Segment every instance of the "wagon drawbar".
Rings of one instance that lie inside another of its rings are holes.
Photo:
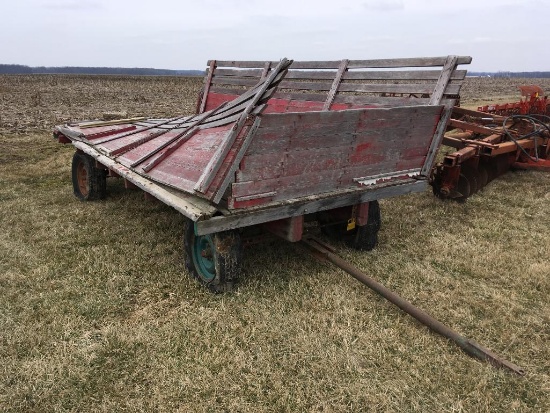
[[[136,118],[111,121],[89,121],[57,126],[53,134],[60,142],[73,144],[77,150],[73,158],[72,175],[74,194],[83,201],[104,198],[107,177],[122,177],[129,186],[136,186],[182,213],[188,220],[185,225],[186,266],[195,277],[213,291],[229,291],[237,280],[240,269],[242,229],[255,226],[292,242],[301,241],[305,221],[316,220],[327,235],[341,239],[354,249],[369,250],[376,246],[380,222],[379,199],[425,190],[435,156],[466,73],[457,67],[472,61],[467,55],[425,58],[299,62],[283,59],[279,62],[241,61],[209,61],[203,87],[197,102],[197,114],[163,119]]]

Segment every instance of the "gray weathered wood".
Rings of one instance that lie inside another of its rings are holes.
[[[351,60],[349,64],[349,69],[362,68],[388,68],[411,67],[430,67],[443,66],[447,60],[446,56],[441,57],[410,58],[394,59],[359,60]],[[469,64],[471,61],[471,57],[467,56],[461,56],[457,57],[457,64]]]
[[[194,122],[181,132],[177,134],[177,135],[148,153],[143,155],[137,160],[133,162],[130,166],[133,168],[142,163],[162,150],[166,148],[173,143],[179,139],[185,136],[189,138],[197,131],[196,127],[202,123],[206,119],[211,115],[224,106],[224,103],[217,108],[211,111],[203,113],[197,115]],[[166,131],[162,133],[166,133]]]
[[[446,56],[442,57],[405,58],[387,59],[355,60],[350,60],[349,69],[359,68],[387,68],[410,67],[426,67],[443,66],[446,60]],[[289,70],[298,69],[338,69],[341,60],[333,61],[294,61]],[[219,60],[216,64],[220,67],[251,68],[262,68],[266,61],[223,61]],[[471,57],[467,56],[460,56],[458,59],[458,64],[467,64],[471,63]],[[277,64],[277,61],[272,61],[271,64]],[[211,65],[211,60],[207,64]]]
[[[216,62],[217,61],[213,60],[209,62],[209,69],[207,77],[204,85],[202,98],[201,101],[199,112],[200,113],[204,112],[206,105],[213,75],[216,67]]]
[[[188,116],[181,116],[161,121],[159,123],[148,126],[141,129],[136,129],[130,132],[127,132],[121,135],[116,134],[114,135],[99,139],[94,139],[93,144],[97,145],[105,143],[110,141],[117,140],[122,138],[151,130],[156,128],[159,126],[167,125],[174,122],[180,122],[173,126],[177,127],[181,126],[185,122],[195,118],[196,115],[190,117]],[[88,138],[92,137],[94,135],[88,135]],[[167,131],[171,129],[166,129]]]
[[[430,105],[436,105],[440,104],[444,94],[448,86],[449,81],[452,73],[456,67],[458,59],[458,56],[448,56],[441,72],[435,88],[431,96]]]
[[[198,127],[208,119],[223,108],[227,103],[223,103],[215,109],[209,112],[205,112],[192,124],[173,138],[164,144],[158,147],[145,158],[146,159],[161,151],[164,151],[142,168],[143,172],[147,173],[153,168],[158,165],[179,147],[186,142],[199,130]],[[136,166],[135,162],[131,166]]]
[[[343,80],[433,80],[435,81],[439,79],[440,70],[407,70],[377,71],[371,70],[367,71],[355,69],[357,70],[344,72]],[[261,79],[262,69],[232,69],[216,68],[213,83],[223,83],[217,79],[241,78],[250,78]],[[288,74],[284,78],[288,80],[298,79],[307,80],[330,80],[334,79],[335,71],[329,70],[289,70]],[[452,72],[451,80],[462,80],[466,77],[467,70],[456,70]]]
[[[302,215],[319,211],[327,210],[360,203],[412,193],[425,191],[427,184],[426,180],[420,180],[408,179],[397,185],[393,184],[389,185],[380,184],[369,187],[359,187],[351,189],[345,189],[327,194],[299,198],[281,203],[275,203],[267,207],[247,208],[229,215],[215,217],[197,222],[195,226],[196,235],[201,235],[259,224],[285,218]]]
[[[195,221],[213,216],[218,210],[206,201],[198,197],[179,191],[171,190],[132,171],[108,157],[102,154],[84,142],[77,142],[73,141],[73,146],[96,159],[98,162],[146,192],[152,195],[164,203],[174,208],[185,216]]]
[[[447,124],[451,116],[453,109],[454,105],[454,101],[450,101],[445,103],[442,112],[441,117],[435,130],[426,158],[425,162],[422,168],[421,175],[428,176],[434,164],[437,151],[441,144]]]
[[[386,106],[390,107],[397,106],[419,106],[429,104],[429,99],[425,98],[401,97],[383,97],[364,95],[365,96],[351,95],[338,95],[335,99],[334,103],[346,103],[355,106],[369,105],[376,106]]]
[[[249,105],[243,112],[240,118],[233,128],[228,136],[220,146],[214,155],[210,160],[206,168],[194,187],[195,191],[205,193],[214,178],[222,163],[242,128],[248,116],[263,96],[263,93],[270,87],[271,83],[276,80],[278,75],[284,72],[291,62],[286,59],[282,59],[281,61],[264,82],[262,86],[258,91],[254,98],[250,101]]]
[[[398,94],[432,94],[436,85],[435,83],[417,84],[419,83],[411,84],[375,84],[341,83],[339,91],[342,92],[352,92]],[[460,84],[454,84],[452,85],[448,85],[444,91],[445,94],[458,94],[461,86]]]
[[[267,78],[269,71],[271,67],[271,62],[267,61],[265,64],[261,74],[261,80]]]
[[[244,140],[237,154],[225,176],[214,197],[212,201],[216,204],[219,203],[227,188],[234,178],[235,171],[237,170],[238,166],[247,150],[249,145],[257,131],[261,122],[261,118],[256,118],[253,123]]]
[[[349,61],[348,59],[344,59],[341,64],[335,77],[333,83],[329,92],[326,100],[324,104],[323,109],[325,111],[329,110],[331,105],[333,102],[339,87],[342,80],[343,75],[347,69],[347,66]]]
[[[345,80],[390,80],[394,81],[405,80],[439,80],[440,70],[412,70],[400,71],[396,70],[392,71],[364,71],[356,70],[354,71],[347,71],[342,78]],[[455,70],[450,78],[453,80],[462,80],[466,77],[467,70]]]

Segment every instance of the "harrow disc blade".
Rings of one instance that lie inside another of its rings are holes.
[[[484,164],[480,163],[478,166],[478,180],[478,190],[484,188],[487,184],[489,181],[489,174],[487,166]]]
[[[499,176],[499,173],[497,164],[493,158],[491,161],[487,163],[486,168],[488,175],[488,180],[489,182],[493,180]]]
[[[464,202],[471,194],[471,189],[470,182],[465,175],[461,173],[458,182],[454,191],[450,195],[450,197],[459,202]]]
[[[472,195],[476,193],[478,190],[478,186],[477,171],[473,168],[469,166],[462,166],[461,171],[461,177],[464,176],[464,178],[468,181],[470,190],[468,195],[467,197]]]

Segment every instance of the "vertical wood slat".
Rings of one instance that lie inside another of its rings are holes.
[[[243,158],[252,140],[258,129],[261,122],[261,118],[257,116],[252,125],[245,138],[243,143],[225,176],[223,181],[214,196],[213,201],[215,204],[219,203],[224,194],[226,189],[231,182],[233,174],[234,175],[239,164]]]
[[[333,102],[342,79],[344,73],[346,72],[349,61],[348,59],[343,59],[337,72],[331,88],[329,92],[326,100],[323,107],[323,111],[328,111]]]
[[[454,106],[454,101],[447,101],[442,111],[441,116],[438,123],[432,138],[424,164],[421,171],[421,176],[427,176],[431,170],[439,147],[443,138],[446,127]]]
[[[292,61],[283,58],[277,66],[271,73],[244,111],[243,111],[239,120],[233,127],[227,137],[222,143],[209,162],[203,173],[194,187],[194,191],[205,193],[215,177],[222,163],[242,128],[247,118],[271,84],[283,70],[287,70]]]
[[[205,84],[202,97],[199,113],[200,113],[204,112],[209,93],[213,75],[214,71],[216,67],[216,60],[211,60],[213,61],[210,61],[209,71]]]
[[[447,58],[440,73],[439,77],[429,103],[431,105],[438,105],[440,104],[452,74],[456,68],[458,60],[458,56],[454,56],[450,55]]]
[[[267,61],[264,66],[260,79],[261,80],[265,79],[267,76],[269,72],[271,66],[271,62],[269,61]]]

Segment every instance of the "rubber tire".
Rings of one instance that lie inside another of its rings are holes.
[[[361,251],[369,251],[375,248],[378,242],[378,235],[381,225],[381,213],[379,204],[377,200],[369,202],[369,206],[367,224],[363,226],[358,226],[344,237],[344,241],[348,247]]]
[[[72,161],[72,180],[74,195],[82,201],[89,201],[103,199],[106,195],[106,184],[107,170],[95,168],[95,159],[89,155],[79,152],[75,152]]]
[[[242,244],[240,234],[237,230],[226,231],[202,236],[195,235],[194,230],[194,222],[187,219],[184,225],[184,258],[186,268],[192,276],[213,293],[220,293],[232,291],[236,285],[241,271],[242,253]],[[201,245],[208,244],[213,250],[211,260],[197,255]],[[204,263],[212,269],[209,273]],[[203,264],[201,269],[201,261]]]
[[[343,223],[335,225],[329,225],[331,224],[323,221],[324,226],[321,227],[323,233],[331,238],[339,240],[343,240],[346,245],[351,248],[362,251],[369,251],[375,248],[378,242],[378,232],[381,226],[381,213],[379,203],[377,200],[369,201],[369,209],[368,213],[367,224],[363,226],[356,226],[353,230],[347,231],[347,223]]]

